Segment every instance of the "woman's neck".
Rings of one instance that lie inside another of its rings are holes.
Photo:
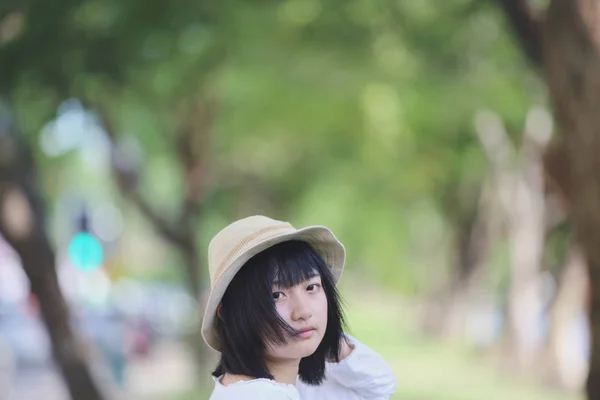
[[[270,373],[272,374],[275,381],[278,382],[294,385],[296,384],[296,380],[298,373],[300,360],[291,359],[289,360],[267,360],[266,362]]]

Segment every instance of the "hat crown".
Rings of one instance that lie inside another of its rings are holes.
[[[245,253],[246,249],[274,236],[286,232],[292,232],[296,229],[289,223],[272,219],[264,216],[256,215],[236,221],[227,226],[217,233],[210,242],[208,248],[209,270],[210,278],[212,287],[217,279],[238,255]]]

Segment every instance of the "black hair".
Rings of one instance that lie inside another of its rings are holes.
[[[221,346],[221,357],[213,376],[218,377],[226,373],[259,378],[274,379],[265,362],[267,343],[286,344],[286,333],[293,335],[298,333],[283,320],[277,312],[272,294],[272,286],[274,282],[286,288],[290,288],[315,276],[320,276],[323,289],[327,299],[327,324],[322,341],[312,355],[302,358],[299,367],[299,378],[307,384],[319,385],[325,377],[325,360],[339,361],[338,354],[345,324],[341,303],[330,268],[319,254],[307,242],[292,240],[275,245],[261,252],[246,262],[230,283],[223,297],[219,314],[215,319],[215,326]]]

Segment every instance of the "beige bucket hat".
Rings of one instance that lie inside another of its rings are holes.
[[[300,229],[294,228],[290,223],[276,220],[263,216],[252,216],[237,221],[227,226],[214,236],[209,245],[208,251],[209,271],[211,283],[211,291],[207,301],[202,324],[202,335],[206,343],[216,351],[220,350],[219,339],[215,331],[214,325],[217,309],[228,286],[241,267],[253,256],[274,245],[285,241],[298,240],[308,242],[330,267],[336,284],[341,276],[345,262],[345,247],[326,226],[311,226]]]

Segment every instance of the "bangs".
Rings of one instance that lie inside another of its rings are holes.
[[[268,266],[266,272],[267,276],[271,276],[271,286],[276,285],[288,289],[312,278],[316,276],[321,276],[320,271],[323,267],[327,267],[319,255],[315,253],[307,243],[296,241],[291,241],[280,244],[278,250],[271,254],[271,259],[265,264]]]

